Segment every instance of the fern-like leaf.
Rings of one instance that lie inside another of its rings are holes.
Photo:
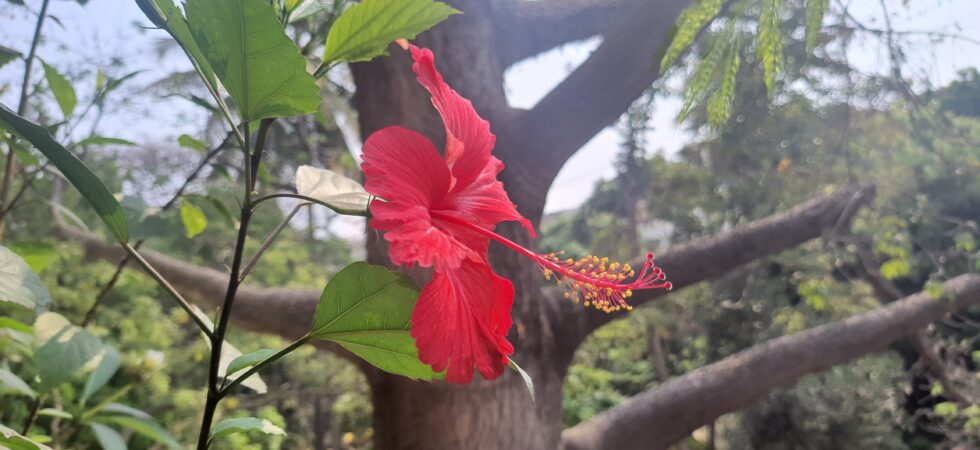
[[[757,55],[763,66],[765,82],[769,96],[773,94],[775,86],[775,79],[777,74],[782,68],[782,39],[779,14],[781,9],[781,0],[764,0],[759,18]]]
[[[675,62],[682,52],[690,46],[699,32],[720,13],[724,0],[697,0],[694,4],[683,11],[680,15],[676,24],[673,38],[661,61],[660,68],[662,73]]]
[[[829,0],[806,0],[805,23],[805,31],[806,51],[808,55],[812,53],[815,47],[817,38],[821,29],[823,19],[829,7]]]

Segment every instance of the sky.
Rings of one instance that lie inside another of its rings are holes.
[[[181,55],[172,52],[161,58],[155,50],[165,35],[161,32],[142,30],[139,26],[148,23],[132,0],[91,0],[84,9],[72,1],[52,1],[51,12],[59,21],[47,24],[46,40],[39,50],[39,57],[56,61],[76,75],[90,74],[95,68],[111,66],[113,58],[137,58],[136,68],[144,71],[133,82],[146,85],[173,70],[189,67]],[[549,192],[545,213],[575,208],[585,201],[597,180],[614,176],[613,161],[621,140],[616,128],[610,127],[597,135],[565,165]],[[517,64],[506,72],[506,90],[511,106],[530,108],[587,57],[600,41],[595,38],[562,47]],[[958,34],[980,42],[980,0],[889,0],[894,29],[913,31],[938,31]],[[144,142],[169,138],[199,129],[201,114],[172,100],[159,99],[154,104],[135,106],[124,114],[139,116],[137,121],[122,116],[106,119],[103,134]],[[913,40],[908,50],[909,61],[915,61],[910,75],[929,81],[933,86],[948,83],[961,68],[980,66],[980,45],[963,41],[934,42],[924,36]],[[675,97],[657,97],[647,141],[651,146],[650,150],[673,154],[693,137],[673,121],[681,104]],[[11,10],[0,11],[0,45],[24,50],[28,48],[33,22],[20,15],[11,21]],[[881,71],[888,66],[887,55],[877,41],[869,40],[853,47],[850,60],[867,73]],[[871,26],[883,27],[879,2],[849,0],[849,7],[854,15]],[[152,121],[143,119],[158,114],[178,114],[184,124],[162,132]],[[21,64],[10,64],[0,70],[0,81],[19,77]],[[15,92],[0,93],[0,101],[8,105],[15,105]],[[36,9],[40,0],[28,0]]]

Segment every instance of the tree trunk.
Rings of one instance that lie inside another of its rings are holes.
[[[505,373],[499,380],[485,382],[476,374],[472,383],[466,386],[418,382],[377,372],[370,373],[374,410],[375,448],[379,450],[398,449],[449,449],[453,448],[550,449],[557,448],[562,427],[561,412],[561,389],[565,365],[543,354],[542,305],[536,269],[493,244],[490,250],[490,259],[496,272],[514,282],[516,293],[510,339],[518,350],[514,357],[532,376],[537,386],[536,403],[532,401],[523,381],[515,373]],[[501,175],[510,196],[529,220],[539,222],[546,192],[537,189],[528,189],[512,168],[520,162],[506,160],[500,147],[517,139],[502,136],[501,130],[512,114],[503,89],[503,69],[491,43],[493,35],[492,3],[481,0],[460,0],[451,3],[466,14],[454,16],[418,39],[418,45],[433,49],[437,68],[453,88],[472,101],[479,114],[491,122],[491,129],[498,137],[496,154],[508,167]],[[416,130],[430,138],[438,149],[442,147],[445,137],[443,125],[431,104],[429,96],[416,81],[408,54],[393,46],[390,57],[351,66],[357,89],[354,100],[363,139],[383,127],[397,125]],[[368,260],[374,263],[388,264],[385,242],[368,238]],[[519,242],[528,243],[527,233],[505,224],[497,230]],[[419,281],[424,281],[427,274],[410,270]]]

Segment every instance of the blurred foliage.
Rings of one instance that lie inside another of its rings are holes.
[[[617,178],[600,182],[580,213],[567,212],[546,218],[543,235],[559,234],[587,252],[622,255],[705,236],[782,211],[810,197],[858,180],[878,186],[875,201],[856,216],[851,237],[809,242],[800,247],[755,262],[714,281],[673,293],[597,331],[579,350],[565,385],[565,425],[576,424],[644,389],[767,340],[878,308],[883,302],[861,275],[859,254],[871,254],[881,276],[895,284],[904,296],[927,289],[959,274],[980,270],[980,255],[976,243],[980,235],[980,122],[971,117],[969,98],[980,86],[975,72],[963,72],[959,80],[936,92],[925,108],[937,118],[926,128],[915,126],[900,100],[883,110],[863,109],[838,103],[813,101],[812,92],[788,93],[776,106],[766,102],[764,83],[741,80],[730,123],[688,145],[670,159],[658,151],[643,159],[643,170],[631,173],[621,168]],[[814,375],[744,411],[727,415],[717,422],[716,436],[721,448],[791,449],[876,448],[945,448],[978,441],[976,405],[957,404],[928,389],[932,382],[916,363],[919,355],[898,345],[890,353],[866,357],[823,374]],[[926,340],[937,342],[957,384],[968,392],[977,392],[978,365],[969,356],[980,348],[977,327],[980,311],[974,308],[930,329]],[[623,202],[635,204],[640,247],[631,249]],[[626,117],[621,128],[626,140],[622,154],[634,154],[636,124]],[[639,174],[643,188],[624,195],[624,179]],[[693,111],[691,127],[697,129],[708,122],[710,113]],[[706,439],[700,431],[691,445],[703,445]],[[758,80],[762,73],[742,72],[740,76]],[[657,360],[662,361],[668,373],[657,373]]]

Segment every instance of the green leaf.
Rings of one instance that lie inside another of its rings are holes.
[[[729,48],[732,44],[731,40],[722,35],[714,37],[706,54],[697,64],[694,71],[685,84],[684,102],[677,118],[678,123],[683,122],[710,89],[717,72],[716,68],[721,62],[725,55],[729,53]],[[734,29],[730,26],[729,31]]]
[[[95,422],[90,422],[89,426],[101,448],[104,450],[127,450],[128,448],[126,443],[122,435],[112,428],[103,424]]]
[[[925,283],[924,290],[932,299],[941,301],[950,299],[950,296],[947,295],[945,287],[943,283],[939,281],[935,280],[930,280]]]
[[[186,134],[182,134],[182,135],[178,137],[178,144],[184,147],[197,151],[201,153],[205,153],[207,149],[206,144]]]
[[[55,417],[70,420],[74,418],[72,414],[66,411],[60,409],[52,408],[43,408],[38,411],[38,414],[41,416]]]
[[[817,38],[822,27],[822,21],[829,7],[829,0],[806,0],[805,23],[805,31],[806,51],[808,55],[812,53],[815,47]]]
[[[230,343],[224,340],[222,350],[219,360],[218,374],[223,374],[228,373],[228,368],[232,361],[244,354]],[[247,387],[260,394],[267,393],[267,386],[258,374],[254,374],[240,384]],[[208,326],[209,330],[213,331],[214,326],[210,318],[201,309],[191,304],[193,313],[202,320],[204,324]],[[210,340],[205,337],[205,341],[210,349]]]
[[[128,231],[126,221],[121,207],[107,187],[73,154],[53,139],[47,130],[17,115],[4,105],[0,105],[0,126],[21,136],[30,142],[56,166],[68,180],[92,205],[117,241],[124,243],[128,241]]]
[[[106,351],[98,367],[89,375],[80,397],[80,402],[84,404],[89,398],[107,383],[120,367],[120,356],[117,350],[110,346],[105,346]]]
[[[365,0],[351,6],[339,16],[329,31],[323,56],[323,63],[328,65],[338,62],[350,62],[367,61],[385,53],[386,46],[397,39],[411,39],[459,11],[445,4],[430,0]]]
[[[769,95],[774,94],[776,74],[782,70],[782,57],[783,48],[780,27],[780,20],[781,0],[763,0],[758,26],[758,36],[757,59],[762,62],[765,82]]]
[[[380,369],[414,379],[428,380],[443,377],[418,359],[417,349],[409,331],[411,315],[419,294],[418,288],[412,280],[403,274],[389,271],[382,267],[360,262],[356,262],[337,273],[325,287],[315,313],[311,335],[316,338],[334,341]]]
[[[4,46],[0,46],[0,68],[11,62],[24,56],[18,51]]]
[[[0,423],[0,448],[11,450],[52,450],[50,447],[33,441],[21,435],[12,429]]]
[[[165,429],[152,419],[145,419],[127,416],[115,416],[111,417],[104,417],[100,419],[129,429],[152,440],[162,444],[171,449],[178,450],[182,448],[179,442]]]
[[[11,393],[23,395],[31,398],[35,398],[36,394],[30,386],[15,374],[4,368],[0,368],[0,393]]]
[[[719,127],[730,118],[734,96],[736,80],[740,64],[740,58],[737,46],[733,46],[722,77],[721,85],[710,98],[708,101],[707,108],[709,124],[714,127]]]
[[[239,418],[231,418],[225,419],[218,423],[210,432],[210,440],[216,440],[231,434],[254,431],[272,435],[286,435],[285,431],[268,420],[254,417],[243,417]]]
[[[44,269],[53,257],[56,256],[56,250],[54,245],[43,241],[19,241],[10,244],[9,248],[24,260],[33,271],[38,272]]]
[[[76,374],[93,370],[98,366],[106,352],[105,348],[97,337],[79,327],[69,324],[65,318],[51,311],[39,315],[34,325],[35,333],[41,343],[34,355],[35,364],[41,383],[38,390],[44,392],[72,379]]]
[[[972,252],[977,248],[976,241],[972,233],[966,232],[959,232],[954,237],[954,241],[956,249],[967,252]]]
[[[108,403],[101,407],[99,411],[104,414],[120,414],[130,416],[139,419],[153,420],[152,416],[148,413],[144,411],[124,404],[116,403]]]
[[[192,34],[187,21],[180,10],[175,4],[173,0],[136,0],[137,5],[154,24],[165,30],[176,40],[190,60],[203,75],[205,82],[216,90],[217,86],[214,71]]]
[[[328,170],[304,165],[297,168],[296,177],[296,189],[298,194],[316,199],[338,212],[346,211],[361,214],[366,212],[372,196],[365,190],[361,184],[338,173]]]
[[[75,91],[70,82],[65,78],[53,67],[42,61],[46,79],[51,90],[61,110],[66,118],[71,116],[77,104],[77,99]]]
[[[881,275],[886,279],[891,280],[907,275],[910,271],[910,266],[908,261],[904,259],[890,259],[881,265],[880,270]]]
[[[187,201],[181,202],[180,211],[180,216],[185,229],[187,238],[192,238],[204,231],[208,224],[207,219],[203,211],[198,207]]]
[[[235,358],[231,361],[226,369],[225,376],[228,377],[248,368],[262,361],[276,353],[278,351],[271,349],[262,349],[242,355]]]
[[[273,9],[266,0],[189,0],[185,7],[190,29],[201,50],[225,88],[236,102],[241,120],[250,121],[264,118],[300,115],[316,111],[320,103],[319,89],[312,75],[307,72],[305,60],[294,43],[288,38]]]
[[[22,258],[6,247],[0,246],[0,301],[11,302],[25,307],[29,309],[42,310],[51,302],[50,294],[38,276]]]
[[[76,145],[81,147],[91,145],[114,145],[133,146],[137,146],[137,144],[131,141],[125,139],[99,136],[91,136],[78,142]]]
[[[934,406],[934,412],[939,416],[946,419],[951,419],[956,417],[959,413],[959,409],[956,403],[947,401],[939,403]]]
[[[514,361],[508,357],[508,367],[517,372],[521,377],[524,382],[532,400],[532,402],[535,402],[535,390],[534,386],[533,381],[529,374],[523,369]]]
[[[660,63],[661,74],[673,64],[676,60],[693,42],[698,33],[714,19],[721,11],[723,0],[698,0],[694,4],[683,11],[678,18],[674,35],[672,40]]]

